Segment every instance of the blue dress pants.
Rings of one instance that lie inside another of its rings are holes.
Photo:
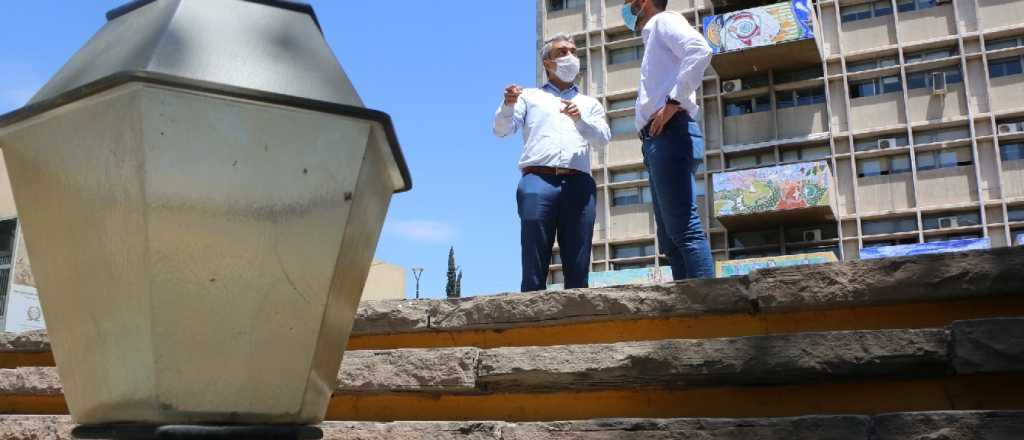
[[[596,211],[596,185],[592,177],[586,174],[562,175],[526,173],[521,179],[517,191],[518,211],[521,223],[522,273],[521,292],[546,290],[546,280],[554,243],[557,235],[564,274],[564,288],[582,288],[588,286],[588,277],[591,261],[591,250]]]
[[[694,190],[695,182],[694,174],[704,156],[704,141],[698,124],[684,111],[680,111],[668,122],[658,136],[649,136],[647,127],[640,132],[645,166],[648,170],[659,245],[662,253],[668,257],[674,280],[693,278],[714,278],[714,269],[709,244],[701,223]]]

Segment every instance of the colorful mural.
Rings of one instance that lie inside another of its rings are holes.
[[[831,173],[827,163],[822,161],[758,168],[713,174],[714,191],[713,196],[715,217],[742,215],[803,208],[831,206]]]
[[[811,10],[808,0],[792,0],[787,2],[705,17],[703,21],[704,36],[712,48],[715,54],[806,39],[814,37]]]
[[[611,271],[590,272],[588,283],[590,288],[634,284],[654,284],[672,281],[672,275],[671,268],[667,266],[663,266],[659,268],[647,268],[627,269]],[[563,284],[553,284],[548,286],[547,290],[551,291],[564,289]]]
[[[901,245],[875,247],[862,249],[860,253],[860,259],[873,259],[897,257],[930,254],[944,253],[988,249],[992,246],[989,238],[980,238],[978,239],[969,239]]]
[[[729,260],[716,262],[716,275],[721,278],[746,275],[755,270],[776,267],[784,267],[830,263],[839,261],[833,252],[819,252],[796,255],[789,255],[747,259]]]

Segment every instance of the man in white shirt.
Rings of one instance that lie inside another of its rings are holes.
[[[625,0],[622,12],[626,25],[633,30],[640,29],[645,48],[641,69],[641,79],[636,106],[636,123],[643,145],[644,161],[648,171],[661,251],[668,257],[675,280],[690,278],[710,278],[714,276],[713,263],[707,238],[702,227],[696,202],[694,173],[704,158],[704,142],[699,125],[695,120],[699,110],[695,91],[702,84],[704,73],[710,63],[712,51],[703,36],[680,14],[665,11],[668,0]]]
[[[540,88],[523,89],[512,84],[505,89],[503,102],[496,114],[493,127],[495,135],[504,138],[522,129],[524,145],[518,164],[522,174],[517,191],[518,210],[521,222],[522,270],[521,290],[525,292],[545,289],[554,240],[557,235],[564,274],[564,288],[587,288],[596,207],[596,185],[590,174],[591,163],[590,150],[604,148],[611,138],[603,107],[596,99],[580,94],[574,82],[580,71],[580,60],[574,55],[576,48],[571,38],[565,35],[557,35],[545,43],[541,52],[541,59],[549,81]]]

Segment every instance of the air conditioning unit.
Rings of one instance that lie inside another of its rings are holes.
[[[958,221],[958,217],[942,217],[938,219],[939,229],[946,229],[955,228],[959,227]]]
[[[940,94],[945,94],[947,91],[946,75],[945,72],[932,72],[932,93],[937,95]]]
[[[822,229],[815,229],[803,231],[803,241],[808,242],[817,241],[821,241],[822,237]]]
[[[733,79],[735,80],[724,81],[722,84],[722,89],[723,93],[730,93],[740,91],[742,88],[742,79]]]
[[[999,134],[1011,134],[1020,132],[1024,130],[1022,127],[1024,123],[1021,123],[1004,123],[998,125],[997,130]]]
[[[882,139],[878,139],[878,149],[886,149],[893,148],[897,147],[896,138],[884,138]]]

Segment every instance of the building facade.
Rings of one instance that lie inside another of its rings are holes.
[[[826,252],[841,260],[859,259],[863,248],[977,238],[987,240],[993,248],[1018,244],[1024,229],[1024,0],[821,0],[805,3],[814,37],[763,46],[741,38],[749,47],[718,52],[698,94],[707,149],[704,165],[698,177],[698,200],[716,261]],[[620,14],[623,0],[538,0],[538,46],[549,36],[562,32],[574,36],[584,67],[579,82],[582,91],[604,102],[614,139],[605,150],[593,153],[593,174],[599,186],[592,269],[598,272],[668,265],[658,251],[655,224],[632,113],[643,50],[640,38],[624,27]],[[817,161],[829,167],[829,210],[779,219],[772,208],[744,215],[744,221],[728,222],[716,205],[715,177]],[[706,19],[741,12],[763,32],[779,25],[758,21],[764,11],[779,5],[778,1],[669,0],[669,10],[682,14],[701,31]],[[557,256],[548,279],[553,285],[562,282]],[[546,81],[538,64],[538,81]]]

